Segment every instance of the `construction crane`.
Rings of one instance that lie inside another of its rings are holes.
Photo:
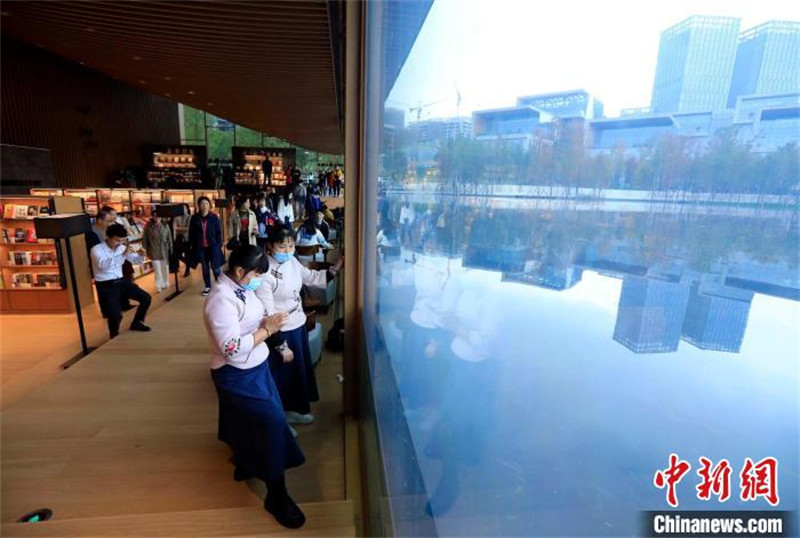
[[[447,101],[444,99],[422,105],[421,101],[417,107],[413,107],[409,109],[409,113],[412,113],[416,111],[417,117],[417,121],[420,121],[422,111],[427,108],[432,106]]]

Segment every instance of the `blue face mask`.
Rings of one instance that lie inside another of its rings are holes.
[[[251,291],[255,291],[261,287],[262,283],[261,279],[257,277],[254,277],[250,279],[250,281],[246,284],[242,286],[242,287]]]
[[[293,254],[294,253],[288,253],[274,252],[273,256],[278,263],[282,264],[287,262],[292,258]]]

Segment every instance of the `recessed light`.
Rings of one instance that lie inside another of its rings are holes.
[[[195,91],[191,90],[190,90],[186,92],[190,95],[195,95]]]
[[[142,58],[139,56],[133,56],[132,59],[136,61],[140,61]]]
[[[212,102],[207,102],[206,105],[208,106],[212,106],[215,104]]]
[[[146,81],[142,80],[137,81],[139,82],[139,84],[145,85],[146,83]]]
[[[173,78],[169,76],[165,76],[164,79],[164,80],[169,81],[173,80],[171,79]]]
[[[94,28],[90,27],[86,27],[85,29],[86,31],[92,33],[90,32],[95,32]]]
[[[171,97],[172,96],[171,93],[165,93],[166,98],[167,97]]]

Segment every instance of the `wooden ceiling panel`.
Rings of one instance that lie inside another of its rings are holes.
[[[303,147],[330,153],[341,153],[327,1],[195,1],[26,0],[2,3],[2,32],[102,72],[127,83],[221,116],[235,123],[285,139]]]

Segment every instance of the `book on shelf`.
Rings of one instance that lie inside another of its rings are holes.
[[[12,288],[31,288],[34,282],[32,273],[13,273],[12,276]]]
[[[32,265],[32,253],[28,251],[15,251],[9,253],[9,261],[11,265]]]
[[[57,257],[55,251],[34,251],[30,253],[30,265],[57,265]]]
[[[23,228],[15,228],[14,233],[14,242],[17,243],[22,243],[26,242],[26,240],[27,234],[25,229]]]
[[[14,210],[13,219],[27,219],[29,214],[28,210],[28,206],[24,205],[13,205]]]
[[[53,289],[57,289],[61,288],[61,279],[59,273],[38,273],[34,275],[34,287],[40,287]]]
[[[31,243],[38,243],[37,238],[35,230],[36,229],[32,226],[26,230],[26,242]]]
[[[9,234],[7,229],[2,229],[2,243],[7,243],[11,242],[10,239]]]
[[[39,206],[39,215],[41,216],[50,214],[50,210],[48,206],[42,205],[44,206]]]
[[[14,204],[6,204],[3,209],[3,218],[8,219],[10,219],[14,218],[15,207]]]
[[[29,205],[31,206],[27,206],[27,218],[31,218],[35,217],[39,215],[39,206],[37,205]]]

